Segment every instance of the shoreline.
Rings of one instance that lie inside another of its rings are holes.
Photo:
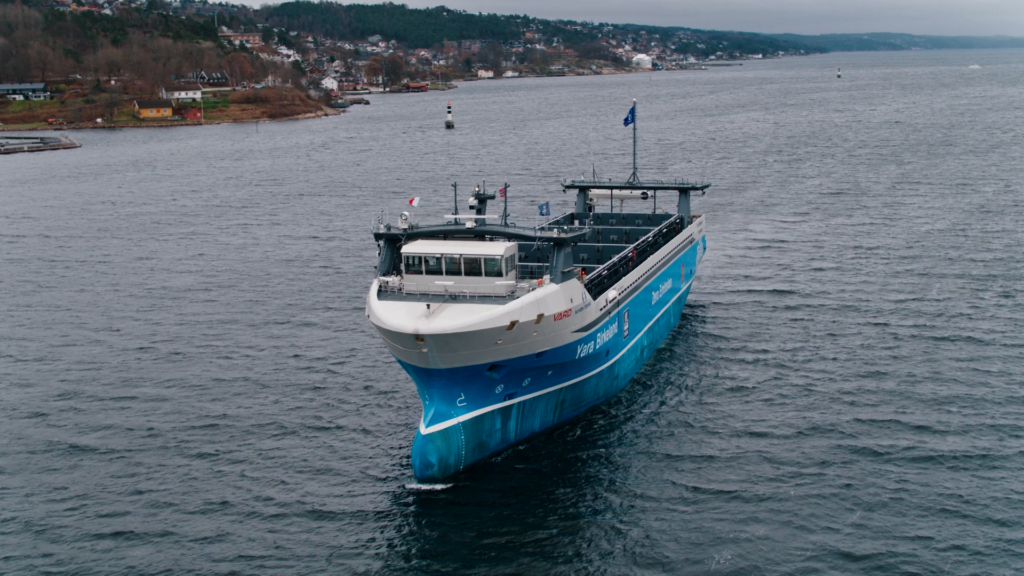
[[[268,118],[259,118],[230,120],[184,121],[159,121],[149,122],[143,121],[123,124],[101,123],[83,123],[58,126],[38,123],[18,125],[8,125],[0,124],[0,132],[17,132],[50,131],[60,132],[68,130],[116,129],[189,127],[210,125],[289,121],[321,118],[343,114],[344,110],[324,107],[320,111],[303,113],[298,115],[272,119]]]
[[[337,109],[324,106],[317,112],[309,112],[293,116],[272,119],[268,118],[228,119],[197,121],[139,121],[128,123],[101,123],[87,122],[58,126],[40,123],[7,125],[0,123],[0,132],[20,132],[81,130],[137,128],[165,128],[260,122],[271,122],[301,120],[334,116],[344,113],[345,109]],[[532,74],[509,78],[496,77],[492,78],[461,78],[452,80],[450,87],[430,91],[441,92],[457,89],[460,83],[486,81],[577,77],[575,76],[605,76],[661,72],[682,72],[701,71],[701,68],[683,68],[663,70],[623,68],[606,68],[599,71],[587,71],[579,73]],[[365,92],[351,92],[350,95],[381,95],[399,93],[372,89]],[[730,61],[717,66],[743,66],[742,62],[734,63]]]

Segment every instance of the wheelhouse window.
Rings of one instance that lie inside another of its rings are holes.
[[[481,259],[480,257],[463,257],[463,272],[464,276],[471,276],[478,277],[483,276],[483,269]]]
[[[516,266],[516,254],[512,254],[504,257],[505,274],[510,274],[515,272]]]
[[[484,259],[484,272],[486,277],[503,277],[504,275],[502,265],[502,259],[499,257],[489,257]]]
[[[437,275],[439,276],[443,274],[441,256],[424,256],[424,264],[425,274],[430,275]]]
[[[462,276],[462,271],[460,257],[458,256],[443,256],[444,266],[444,276]]]
[[[421,256],[416,256],[406,255],[404,258],[404,269],[406,275],[422,275],[423,273],[422,265],[423,257]]]

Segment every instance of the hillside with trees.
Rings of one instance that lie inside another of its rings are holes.
[[[419,9],[391,3],[368,5],[298,0],[264,7],[256,11],[256,21],[269,25],[339,40],[358,40],[377,35],[386,40],[393,40],[408,48],[427,48],[451,41],[477,40],[507,42],[528,40],[532,37],[539,37],[549,44],[556,43],[574,49],[589,47],[592,53],[595,45],[608,40],[626,41],[637,36],[657,37],[667,41],[673,38],[686,38],[686,43],[677,47],[701,55],[713,55],[719,52],[742,55],[810,52],[814,50],[802,42],[780,39],[761,34],[628,24],[597,23],[582,21],[540,19],[521,15],[474,14],[441,6]],[[603,54],[591,53],[599,59]]]
[[[411,9],[403,5],[389,4],[365,5],[356,4],[346,5],[330,2],[295,1],[261,8],[256,15],[261,22],[271,26],[339,40],[363,39],[377,34],[388,40],[395,40],[410,48],[425,48],[449,40],[480,39],[506,41],[523,39],[518,17],[491,14],[479,15],[440,7],[425,9]]]
[[[775,34],[770,36],[782,42],[803,44],[819,51],[887,51],[910,50],[952,49],[975,49],[1020,48],[1024,47],[1024,38],[1007,37],[1003,36],[985,37],[957,36],[927,36],[893,33],[866,33],[864,34],[835,34],[813,35]]]
[[[198,71],[223,71],[232,85],[263,80],[270,75],[299,87],[302,74],[289,65],[255,56],[243,45],[237,47],[221,40],[213,19],[204,15],[180,16],[158,11],[158,0],[147,3],[118,5],[116,12],[107,14],[92,10],[61,10],[29,3],[0,3],[0,83],[44,82],[54,99],[44,102],[12,102],[6,98],[0,99],[0,121],[7,125],[41,122],[50,117],[60,117],[79,122],[103,118],[109,121],[130,118],[130,106],[135,99],[154,99],[161,88],[189,78]],[[229,119],[235,116],[278,117],[305,113],[318,106],[293,88],[290,93],[269,93],[263,99],[273,98],[274,102],[244,103],[234,106],[226,99],[210,100],[207,117]]]
[[[0,121],[6,124],[44,121],[49,115],[131,122],[129,107],[135,99],[152,100],[165,88],[200,81],[202,109],[223,120],[284,117],[308,113],[344,97],[345,92],[370,86],[377,90],[411,90],[407,84],[426,81],[444,83],[459,79],[552,75],[621,73],[628,70],[701,68],[705,62],[767,58],[837,51],[1024,47],[1024,39],[920,36],[905,34],[839,34],[811,36],[703,30],[689,28],[542,19],[521,15],[475,14],[442,6],[420,9],[392,3],[366,5],[298,0],[258,8],[203,0],[0,0],[0,83],[46,83],[46,94],[23,102],[0,98]],[[263,93],[227,96],[223,91],[261,89],[275,87]],[[185,117],[187,111],[176,104],[173,116]]]
[[[248,73],[236,78],[239,82],[262,78],[273,72],[288,73],[286,68],[223,44],[219,38],[212,18],[180,17],[143,8],[122,7],[115,16],[88,11],[63,11],[39,8],[19,3],[0,4],[0,82],[48,81],[55,78],[129,79],[145,90],[152,91],[175,78],[184,77],[197,70],[220,70],[226,67],[225,59],[236,53],[235,60],[244,60],[247,65],[235,68]]]

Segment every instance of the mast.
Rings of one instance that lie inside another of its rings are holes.
[[[637,112],[636,107],[637,105],[635,97],[633,100],[633,123],[632,121],[633,129],[633,169],[630,178],[626,181],[630,183],[635,183],[639,182],[637,171]]]
[[[504,204],[502,218],[502,224],[507,227],[508,225],[507,216],[508,218],[507,205],[508,185],[506,181],[502,190],[503,190],[502,195],[504,199]]]
[[[457,188],[457,182],[453,182],[452,186],[454,193],[454,208],[453,215],[455,216],[454,223],[458,224],[460,223],[458,217],[459,213],[458,211]]]

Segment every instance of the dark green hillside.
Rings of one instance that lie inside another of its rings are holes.
[[[410,47],[429,47],[445,40],[479,39],[508,41],[522,39],[519,20],[530,20],[525,17],[473,14],[441,7],[426,9],[411,9],[403,5],[390,4],[366,5],[355,4],[345,5],[329,2],[314,2],[302,0],[262,8],[257,14],[269,25],[337,39],[363,39],[379,33],[385,40],[395,40]]]
[[[556,41],[561,45],[583,51],[593,52],[594,43],[602,39],[612,38],[643,47],[656,37],[663,44],[673,44],[678,52],[696,55],[729,54],[774,54],[778,52],[796,53],[812,51],[807,45],[753,33],[697,30],[678,27],[665,27],[629,24],[595,24],[591,22],[541,19],[520,15],[474,14],[441,6],[420,10],[393,3],[368,5],[300,0],[261,8],[255,16],[270,26],[341,40],[363,40],[374,35],[380,35],[387,41],[394,40],[410,48],[429,48],[445,41],[476,40],[510,41],[527,40],[528,33],[541,38],[549,45]]]
[[[866,33],[864,34],[835,34],[815,35],[775,34],[770,37],[784,42],[799,43],[812,47],[819,51],[881,51],[923,49],[954,49],[1019,48],[1024,47],[1024,38],[1007,37],[1003,36],[987,37],[952,36],[924,36],[895,33]]]

